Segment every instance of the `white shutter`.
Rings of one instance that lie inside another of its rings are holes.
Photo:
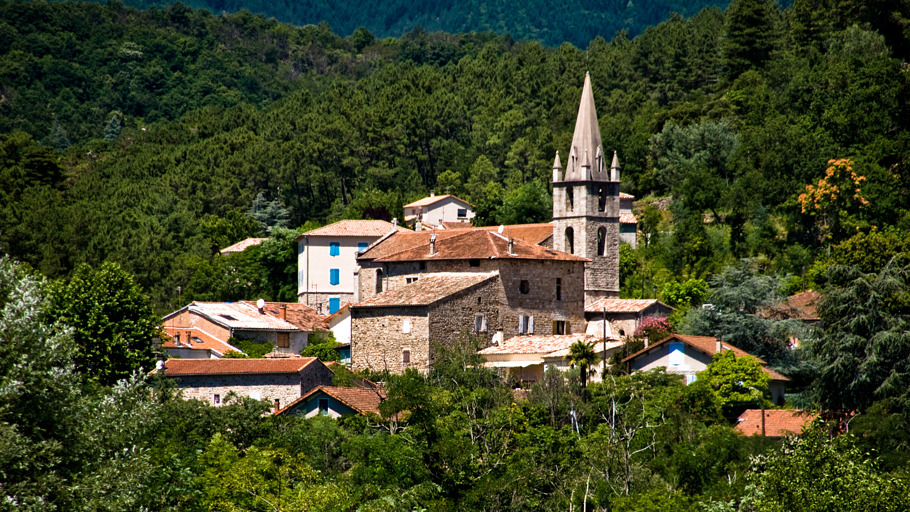
[[[528,320],[528,333],[533,335],[534,331],[534,317],[529,315]]]

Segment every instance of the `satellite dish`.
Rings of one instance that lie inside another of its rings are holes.
[[[261,298],[257,300],[257,308],[261,310],[264,308],[265,304],[265,303],[264,299],[261,299]]]
[[[504,232],[504,225],[500,225],[498,229],[498,233],[501,234]]]

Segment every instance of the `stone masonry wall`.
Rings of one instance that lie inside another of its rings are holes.
[[[519,315],[534,316],[534,334],[541,335],[554,334],[554,321],[568,321],[572,332],[584,332],[584,262],[510,260],[501,262],[500,275],[505,301],[504,307],[500,315],[502,331],[505,339],[519,334]],[[520,287],[522,279],[528,281],[528,294],[521,293]],[[557,301],[556,294],[557,278],[560,279],[561,299]]]
[[[331,385],[333,373],[322,365],[312,365],[304,371],[304,375],[294,374],[256,374],[234,375],[190,376],[176,378],[177,387],[181,390],[185,399],[198,399],[211,405],[223,405],[228,395],[232,391],[240,396],[249,396],[273,403],[275,399],[279,399],[279,406],[283,407],[318,385]],[[213,397],[219,394],[220,404],[215,404]]]
[[[502,317],[505,311],[505,293],[499,279],[494,279],[454,295],[430,308],[429,317],[429,333],[431,362],[438,355],[432,350],[436,347],[450,346],[465,334],[474,335],[483,341],[482,347],[489,346],[492,337],[503,324]],[[475,319],[478,313],[486,316],[486,331],[475,331]]]
[[[424,372],[428,371],[430,362],[429,343],[428,311],[426,307],[398,307],[352,308],[352,334],[351,347],[352,369],[356,371],[367,369],[378,371],[387,370],[394,373],[403,373],[406,368],[412,367]],[[403,363],[403,350],[410,350],[410,364]],[[410,322],[410,332],[404,332],[405,321]]]

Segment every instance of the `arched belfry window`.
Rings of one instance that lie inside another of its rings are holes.
[[[566,191],[566,207],[567,211],[574,211],[574,187],[570,186],[565,189]]]
[[[607,199],[607,192],[605,186],[601,185],[598,189],[599,203],[598,201],[599,207],[599,212],[604,212],[605,210]]]
[[[597,234],[597,254],[600,256],[605,256],[606,236],[606,228],[602,226],[598,229]]]
[[[376,293],[381,293],[383,290],[383,273],[382,269],[377,269],[376,272],[376,282],[375,289]]]
[[[565,231],[566,251],[571,254],[574,254],[574,231],[572,227],[567,227]]]

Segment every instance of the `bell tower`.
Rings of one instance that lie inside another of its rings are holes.
[[[590,76],[586,73],[572,144],[564,168],[558,152],[553,165],[553,248],[592,260],[585,265],[585,303],[589,304],[603,297],[619,298],[619,198],[620,168],[617,155],[614,151],[609,169],[606,164],[593,96]]]

